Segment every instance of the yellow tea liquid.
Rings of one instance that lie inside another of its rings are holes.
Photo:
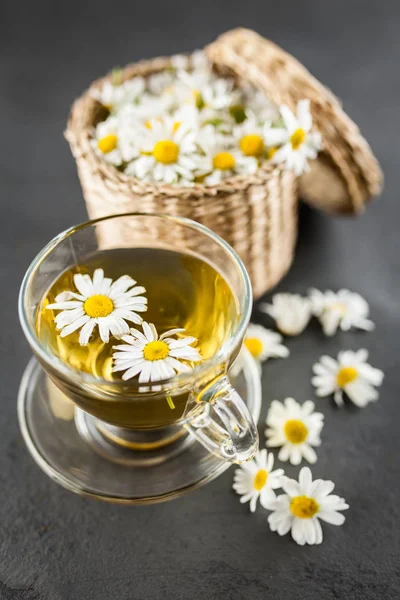
[[[141,286],[145,286],[148,303],[148,310],[139,314],[147,322],[154,323],[159,334],[176,327],[186,328],[185,335],[194,336],[198,341],[195,346],[199,351],[203,360],[212,357],[229,337],[239,318],[238,302],[227,282],[213,266],[194,255],[161,249],[145,248],[99,251],[83,263],[66,271],[53,283],[40,304],[37,315],[37,335],[42,345],[73,369],[91,374],[99,379],[99,387],[91,395],[90,390],[80,391],[77,377],[77,391],[65,386],[63,382],[56,380],[57,384],[85,410],[101,419],[120,426],[138,428],[161,427],[180,419],[185,409],[189,392],[172,394],[171,400],[161,393],[136,395],[134,399],[127,383],[122,381],[120,372],[112,373],[112,362],[113,346],[123,343],[111,336],[108,343],[102,342],[96,327],[87,346],[79,345],[79,331],[62,338],[56,328],[53,318],[60,312],[46,309],[47,305],[55,302],[56,296],[65,290],[76,291],[72,277],[77,273],[88,273],[92,278],[95,268],[103,268],[105,276],[114,281],[123,275],[129,275]],[[121,386],[114,386],[112,397],[107,393],[102,399],[102,380],[121,382]],[[132,327],[142,330],[140,325],[128,323]]]

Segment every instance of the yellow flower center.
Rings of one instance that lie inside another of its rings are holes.
[[[169,354],[169,347],[167,343],[163,341],[158,340],[154,341],[148,343],[144,348],[143,352],[145,360],[151,361],[155,361],[165,359]]]
[[[213,161],[213,165],[214,169],[223,170],[230,170],[234,169],[235,165],[235,158],[228,152],[220,152],[214,156]]]
[[[164,164],[171,164],[176,162],[178,158],[179,152],[179,146],[174,142],[170,140],[161,140],[154,145],[153,151],[153,155],[156,160]]]
[[[97,145],[98,145],[98,149],[105,154],[106,154],[112,151],[117,147],[118,139],[117,135],[113,134],[110,134],[98,140]]]
[[[291,134],[290,140],[292,147],[293,150],[297,150],[301,145],[304,141],[306,136],[304,129],[300,128],[296,129],[292,135]]]
[[[319,506],[315,499],[304,495],[303,495],[292,498],[290,505],[290,509],[292,513],[295,517],[303,519],[308,518],[312,518],[315,514],[319,512]]]
[[[100,294],[91,296],[85,301],[84,305],[84,309],[87,315],[92,318],[98,318],[105,317],[111,314],[114,309],[114,305],[112,300],[107,296]]]
[[[256,474],[254,478],[253,485],[256,490],[259,491],[264,487],[267,481],[268,477],[268,473],[265,469],[260,469]]]
[[[354,367],[350,366],[348,367],[342,367],[338,373],[337,376],[337,383],[339,387],[343,387],[347,384],[353,381],[357,378],[358,374],[357,370]]]
[[[150,121],[151,120],[147,120],[144,125],[145,125],[146,128],[150,130],[152,129],[152,125]]]
[[[243,341],[246,347],[254,358],[257,358],[260,354],[261,353],[263,348],[262,343],[258,338],[247,338]]]
[[[255,134],[249,134],[241,138],[239,145],[242,152],[247,156],[259,156],[263,154],[264,150],[264,141],[259,135]]]
[[[305,441],[307,437],[308,433],[308,429],[301,420],[291,419],[285,422],[284,428],[284,432],[286,437],[291,443],[295,444],[299,444]]]
[[[267,154],[267,159],[270,160],[271,160],[277,151],[278,149],[278,147],[272,147],[268,149]]]

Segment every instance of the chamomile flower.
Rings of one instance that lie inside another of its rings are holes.
[[[100,89],[95,89],[92,94],[98,101],[110,111],[114,111],[124,104],[135,103],[139,100],[145,89],[145,80],[141,77],[135,77],[119,85],[116,85],[110,81],[105,82]]]
[[[295,175],[300,175],[305,171],[309,170],[308,159],[315,159],[321,146],[321,138],[319,132],[311,132],[312,124],[312,118],[310,112],[310,104],[308,100],[300,100],[297,106],[297,112],[296,117],[287,106],[281,106],[280,110],[285,126],[284,128],[266,126],[264,131],[265,139],[269,147],[278,148],[274,153],[272,159],[273,163],[285,163],[287,168],[294,171]]]
[[[137,313],[147,311],[147,298],[142,295],[147,291],[141,286],[136,286],[136,281],[126,274],[114,282],[109,278],[105,278],[103,269],[95,269],[92,279],[88,274],[74,274],[74,284],[77,291],[64,291],[55,297],[55,303],[47,305],[46,309],[61,311],[54,320],[61,337],[65,337],[80,329],[79,342],[82,346],[87,345],[94,329],[98,327],[101,340],[106,344],[109,340],[110,334],[117,338],[121,337],[129,332],[127,321],[137,324],[142,323],[142,317]]]
[[[308,467],[303,467],[299,474],[299,481],[285,477],[283,478],[282,487],[286,493],[279,496],[268,507],[273,511],[268,518],[270,529],[277,532],[281,536],[287,534],[290,530],[293,540],[300,545],[312,545],[322,543],[323,535],[320,520],[330,524],[339,526],[344,523],[345,517],[339,512],[350,508],[344,499],[331,493],[335,487],[333,481],[318,479],[313,481],[311,472]]]
[[[266,123],[270,123],[279,121],[280,115],[278,107],[271,101],[267,97],[261,90],[255,90],[250,86],[244,86],[244,99],[246,107],[246,113],[250,112],[256,115],[257,120],[260,125],[264,125]]]
[[[282,337],[280,334],[265,328],[260,325],[250,323],[247,330],[244,341],[244,344],[249,351],[259,364],[270,358],[284,358],[289,355],[289,351],[287,347],[282,344]]]
[[[265,145],[262,127],[257,122],[254,115],[250,115],[241,125],[237,125],[233,130],[233,135],[239,148],[245,156],[250,156],[258,158],[262,157],[265,151]]]
[[[320,435],[323,425],[323,413],[314,412],[315,405],[312,401],[306,401],[302,406],[292,398],[286,398],[283,404],[275,399],[271,404],[266,421],[267,428],[265,434],[267,439],[266,444],[269,447],[281,447],[278,456],[279,460],[284,461],[288,460],[294,465],[298,465],[304,457],[311,464],[316,462],[317,456],[313,448],[321,444]]]
[[[237,494],[241,495],[240,502],[243,503],[250,501],[250,511],[255,512],[258,498],[262,507],[267,508],[276,498],[274,490],[280,488],[284,474],[284,469],[279,469],[273,470],[274,458],[272,453],[268,454],[266,450],[260,450],[256,455],[253,460],[240,465],[240,468],[235,471],[233,487]]]
[[[374,330],[374,323],[368,319],[369,311],[368,303],[358,294],[345,289],[340,290],[336,293],[329,290],[324,293],[312,288],[309,292],[313,314],[318,317],[322,325],[325,335],[330,336],[334,335],[339,327],[344,331],[349,331],[352,327],[368,331]]]
[[[188,336],[176,338],[186,331],[181,328],[172,329],[159,335],[153,323],[142,322],[143,333],[137,329],[131,328],[129,335],[123,335],[122,340],[126,343],[113,347],[116,351],[113,355],[114,363],[113,372],[125,371],[121,378],[125,381],[139,375],[139,383],[157,382],[172,377],[177,373],[191,371],[191,364],[200,361],[202,357],[198,349],[191,346],[197,341],[195,337]]]
[[[218,184],[222,180],[237,174],[250,174],[255,173],[258,167],[257,159],[251,156],[246,156],[232,145],[233,141],[226,136],[216,133],[214,129],[211,125],[206,125],[198,136],[198,142],[204,152],[204,156],[199,161],[199,171],[206,175],[204,183],[208,185],[213,185]]]
[[[106,120],[97,124],[94,134],[94,137],[91,141],[92,146],[98,155],[102,156],[105,161],[118,167],[123,161],[121,145],[121,138],[118,117],[111,116]]]
[[[377,400],[379,395],[375,387],[379,386],[383,383],[384,374],[381,370],[374,368],[367,363],[368,355],[368,350],[362,349],[356,352],[350,351],[340,351],[336,360],[328,356],[321,356],[320,361],[313,366],[313,371],[315,375],[312,379],[312,383],[316,388],[316,394],[320,397],[325,397],[333,394],[337,406],[343,406],[343,391],[347,395],[352,402],[359,407],[364,407],[369,403]]]
[[[151,75],[147,79],[147,87],[150,92],[156,96],[158,96],[166,90],[170,89],[171,94],[172,93],[175,79],[175,74],[169,70],[165,70]]]
[[[311,304],[310,300],[297,294],[281,293],[273,295],[272,304],[262,303],[259,307],[261,311],[269,315],[274,319],[279,330],[283,334],[289,336],[296,336],[303,332],[309,321],[311,316]]]
[[[194,138],[195,134],[185,127],[182,123],[176,122],[169,116],[162,119],[153,119],[142,129],[138,143],[141,151],[141,156],[128,167],[127,172],[143,179],[151,174],[154,181],[158,182],[173,183],[177,182],[180,177],[188,181],[193,180],[197,164],[194,155],[195,149]]]

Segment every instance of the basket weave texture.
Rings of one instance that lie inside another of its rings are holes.
[[[65,135],[70,144],[77,166],[89,217],[93,219],[113,214],[136,212],[161,213],[187,217],[208,226],[228,242],[240,255],[249,273],[255,297],[259,297],[277,283],[288,270],[292,262],[297,233],[297,183],[294,175],[276,166],[266,165],[251,176],[237,176],[227,179],[215,186],[195,185],[189,188],[180,188],[176,186],[150,184],[126,175],[105,161],[95,153],[90,143],[92,129],[101,117],[102,108],[92,95],[93,89],[102,85],[110,76],[93,83],[89,89],[74,103]],[[124,81],[137,75],[143,76],[164,70],[170,66],[169,58],[158,58],[130,65],[123,70],[122,77]],[[124,229],[114,231],[115,240],[123,244],[130,234]]]

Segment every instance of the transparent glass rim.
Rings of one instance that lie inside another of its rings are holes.
[[[41,262],[63,241],[78,231],[104,221],[121,218],[138,217],[160,218],[174,222],[202,233],[213,240],[223,248],[237,265],[243,282],[244,296],[244,304],[239,321],[235,330],[218,351],[215,355],[196,366],[188,373],[183,373],[168,379],[157,381],[154,385],[165,387],[172,383],[179,386],[184,386],[194,379],[200,378],[204,374],[226,361],[246,332],[252,309],[252,290],[249,276],[241,259],[234,249],[222,238],[206,226],[187,218],[174,216],[162,213],[130,212],[132,213],[121,213],[87,221],[69,228],[54,237],[35,257],[28,268],[23,279],[20,290],[18,303],[19,317],[23,331],[29,343],[39,359],[48,364],[66,379],[75,381],[79,372],[80,382],[90,385],[96,385],[103,384],[110,389],[121,385],[121,381],[112,381],[73,369],[64,363],[40,344],[36,334],[36,330],[32,327],[26,310],[25,301],[31,281]],[[139,388],[137,382],[128,382],[124,382],[124,387],[135,389]]]

